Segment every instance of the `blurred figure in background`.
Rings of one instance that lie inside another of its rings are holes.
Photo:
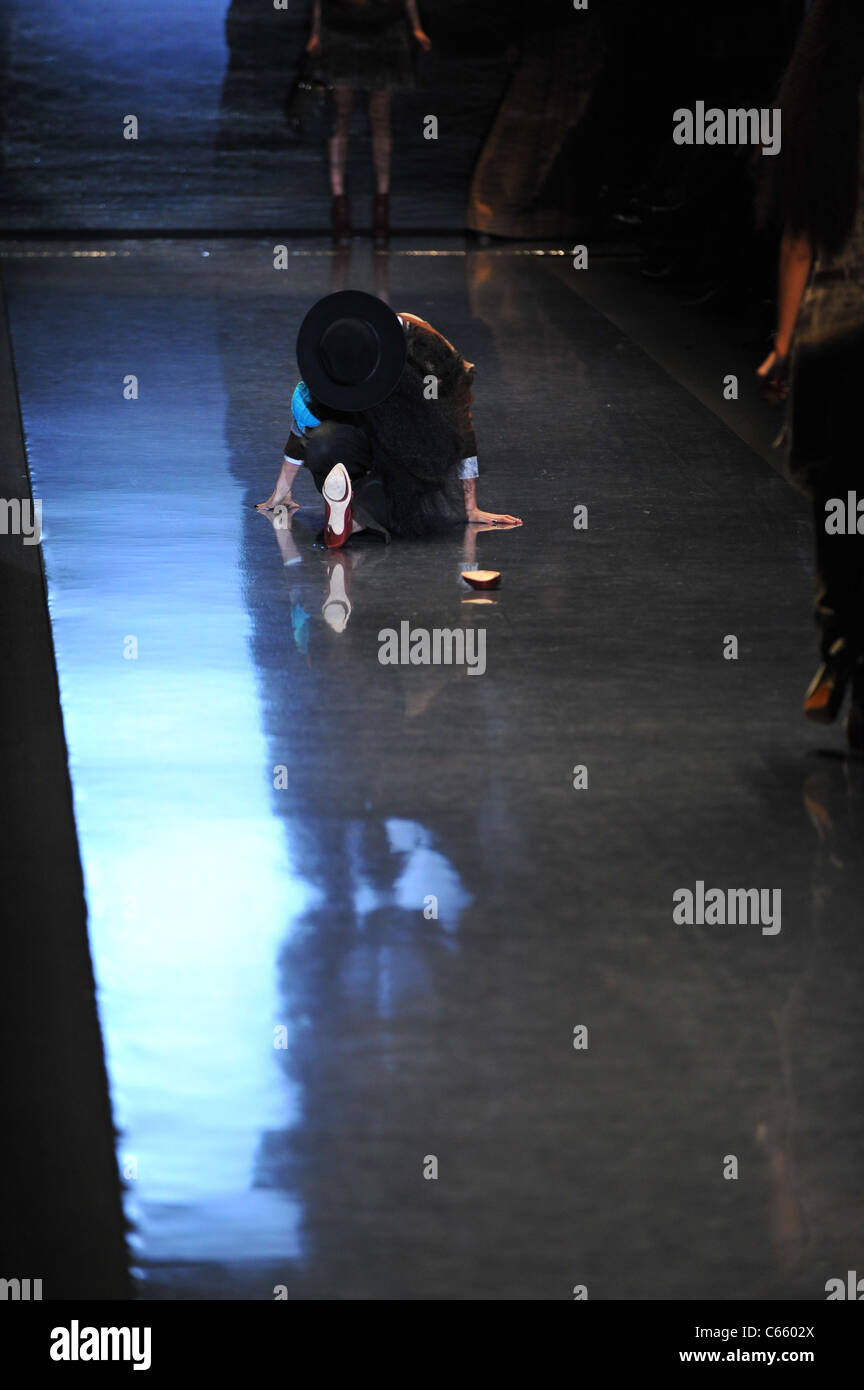
[[[846,727],[850,746],[864,751],[864,520],[851,505],[852,526],[845,525],[848,495],[864,489],[861,437],[861,403],[864,392],[864,138],[864,5],[861,0],[816,0],[805,21],[776,101],[782,112],[782,147],[777,157],[762,161],[761,215],[782,227],[775,347],[758,369],[765,393],[778,400],[787,397],[787,370],[790,364],[787,416],[791,479],[812,498],[819,588],[815,612],[821,631],[822,663],[806,693],[804,713],[819,722],[833,722],[841,708],[847,684],[852,681],[852,703]],[[842,500],[842,521],[832,499]]]
[[[568,237],[590,201],[588,171],[592,143],[582,132],[602,58],[593,12],[574,12],[571,0],[555,0],[540,7],[524,5],[511,12],[505,3],[501,23],[507,27],[515,62],[512,75],[477,160],[468,193],[466,227],[479,235],[523,239]]]
[[[375,174],[375,193],[373,205],[373,237],[377,247],[386,247],[389,231],[389,201],[392,146],[391,93],[414,85],[412,42],[427,51],[432,44],[422,27],[416,0],[313,0],[312,30],[306,52],[319,56],[333,87],[334,125],[328,144],[332,232],[336,245],[346,245],[351,235],[350,209],[345,185],[350,123],[355,91],[368,91],[372,152]]]

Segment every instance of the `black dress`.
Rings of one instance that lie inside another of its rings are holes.
[[[330,82],[365,91],[406,89],[415,85],[412,46],[404,0],[322,0],[321,23],[321,64]]]

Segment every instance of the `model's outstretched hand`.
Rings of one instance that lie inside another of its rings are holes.
[[[422,28],[418,27],[413,30],[413,36],[415,40],[425,52],[431,50],[431,40]]]
[[[468,521],[473,524],[486,524],[499,527],[508,527],[519,526],[523,524],[521,518],[508,514],[498,514],[485,511],[475,507],[470,510],[467,514]]]
[[[256,505],[256,509],[260,511],[270,511],[279,506],[283,506],[292,512],[299,508],[299,504],[293,499],[292,492],[293,482],[300,467],[299,463],[284,459],[274,489],[270,496],[267,500]]]
[[[270,497],[261,503],[256,504],[256,510],[263,512],[271,511],[280,506],[285,506],[291,513],[299,509],[299,504],[293,498],[290,491],[284,493],[278,483]]]
[[[320,35],[314,32],[310,37],[305,50],[308,54],[313,55],[321,51],[321,47]]]

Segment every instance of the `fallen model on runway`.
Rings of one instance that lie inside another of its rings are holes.
[[[340,291],[317,302],[305,317],[297,337],[297,356],[302,376],[292,395],[292,423],[275,489],[258,510],[297,509],[292,490],[298,470],[306,466],[325,502],[324,545],[336,549],[362,530],[389,538],[434,535],[465,522],[509,527],[521,525],[520,517],[482,511],[476,501],[478,466],[471,410],[474,367],[429,323],[410,313],[395,314],[381,299],[358,291]]]

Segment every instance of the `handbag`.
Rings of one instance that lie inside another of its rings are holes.
[[[297,75],[288,93],[285,109],[285,115],[289,126],[297,136],[316,136],[325,132],[328,120],[328,110],[331,87],[322,68],[313,55],[304,52],[299,66]]]

